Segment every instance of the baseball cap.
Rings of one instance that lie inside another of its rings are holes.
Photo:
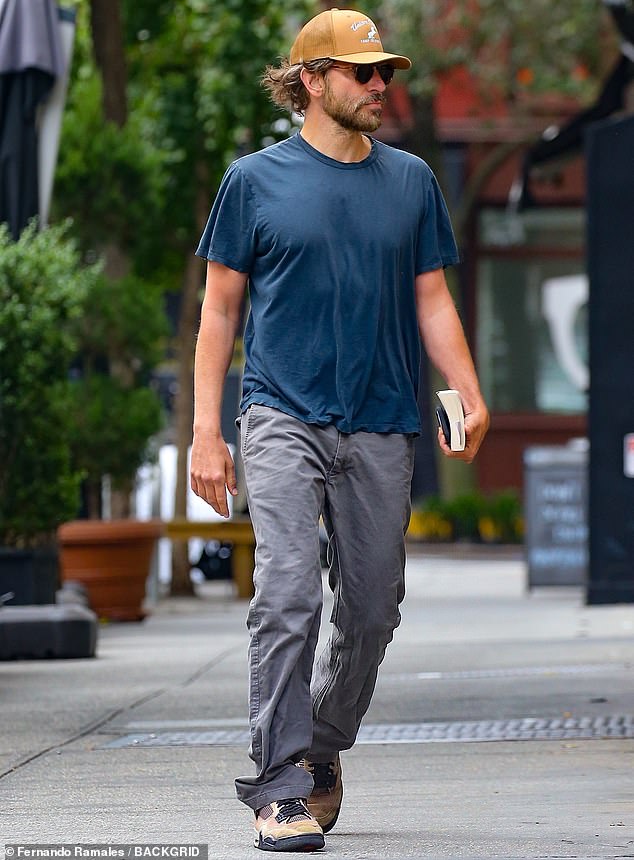
[[[361,12],[345,9],[332,8],[319,14],[313,18],[302,28],[291,49],[290,56],[291,65],[318,59],[330,59],[353,63],[370,64],[388,62],[398,69],[409,69],[412,63],[407,57],[384,52],[378,31],[372,20]]]

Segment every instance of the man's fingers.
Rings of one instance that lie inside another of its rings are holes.
[[[229,491],[233,495],[237,495],[237,485],[235,468],[233,460],[230,459],[227,464],[226,469],[226,486]]]
[[[222,480],[214,482],[211,492],[213,493],[213,499],[209,500],[211,505],[217,513],[226,518],[229,516],[228,506],[226,493],[224,475]]]
[[[444,433],[440,428],[438,431],[438,442],[443,454],[449,458],[461,460],[467,463],[471,463],[474,459],[481,442],[483,434],[481,434],[476,430],[469,430],[465,424],[466,446],[463,451],[452,451],[445,439]]]
[[[199,486],[202,491],[197,494],[202,498],[219,514],[224,517],[228,517],[229,513],[227,503],[225,487],[225,478],[223,473],[221,476],[216,473],[203,476],[199,482]]]
[[[234,496],[237,492],[235,472],[233,461],[227,451],[227,459],[223,460],[221,469],[204,469],[192,467],[190,477],[191,485],[194,492],[207,503],[219,514],[224,517],[229,517],[229,512],[226,489]]]
[[[443,452],[448,455],[451,455],[451,450],[446,441],[444,433],[441,428],[438,428],[437,433],[438,444]]]

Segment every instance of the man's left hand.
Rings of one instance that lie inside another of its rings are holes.
[[[474,460],[489,427],[490,420],[488,410],[483,406],[465,414],[465,431],[466,443],[464,451],[452,451],[445,440],[443,431],[439,428],[438,433],[438,443],[444,455],[453,459],[458,459],[470,463]]]

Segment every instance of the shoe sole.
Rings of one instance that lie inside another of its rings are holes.
[[[262,839],[260,834],[255,836],[254,845],[257,849],[268,851],[287,852],[308,852],[322,849],[325,845],[325,840],[321,834],[308,834],[292,837],[288,837],[278,840],[272,840]]]

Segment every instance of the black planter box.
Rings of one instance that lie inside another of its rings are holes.
[[[96,650],[98,621],[94,612],[83,606],[70,604],[55,606],[32,606],[0,607],[0,660],[44,659],[57,658],[81,658],[94,657]]]
[[[14,597],[6,601],[6,605],[22,605],[51,604],[55,603],[56,592],[59,586],[59,565],[57,551],[49,548],[43,549],[24,550],[7,547],[0,547],[0,596],[13,591]]]

